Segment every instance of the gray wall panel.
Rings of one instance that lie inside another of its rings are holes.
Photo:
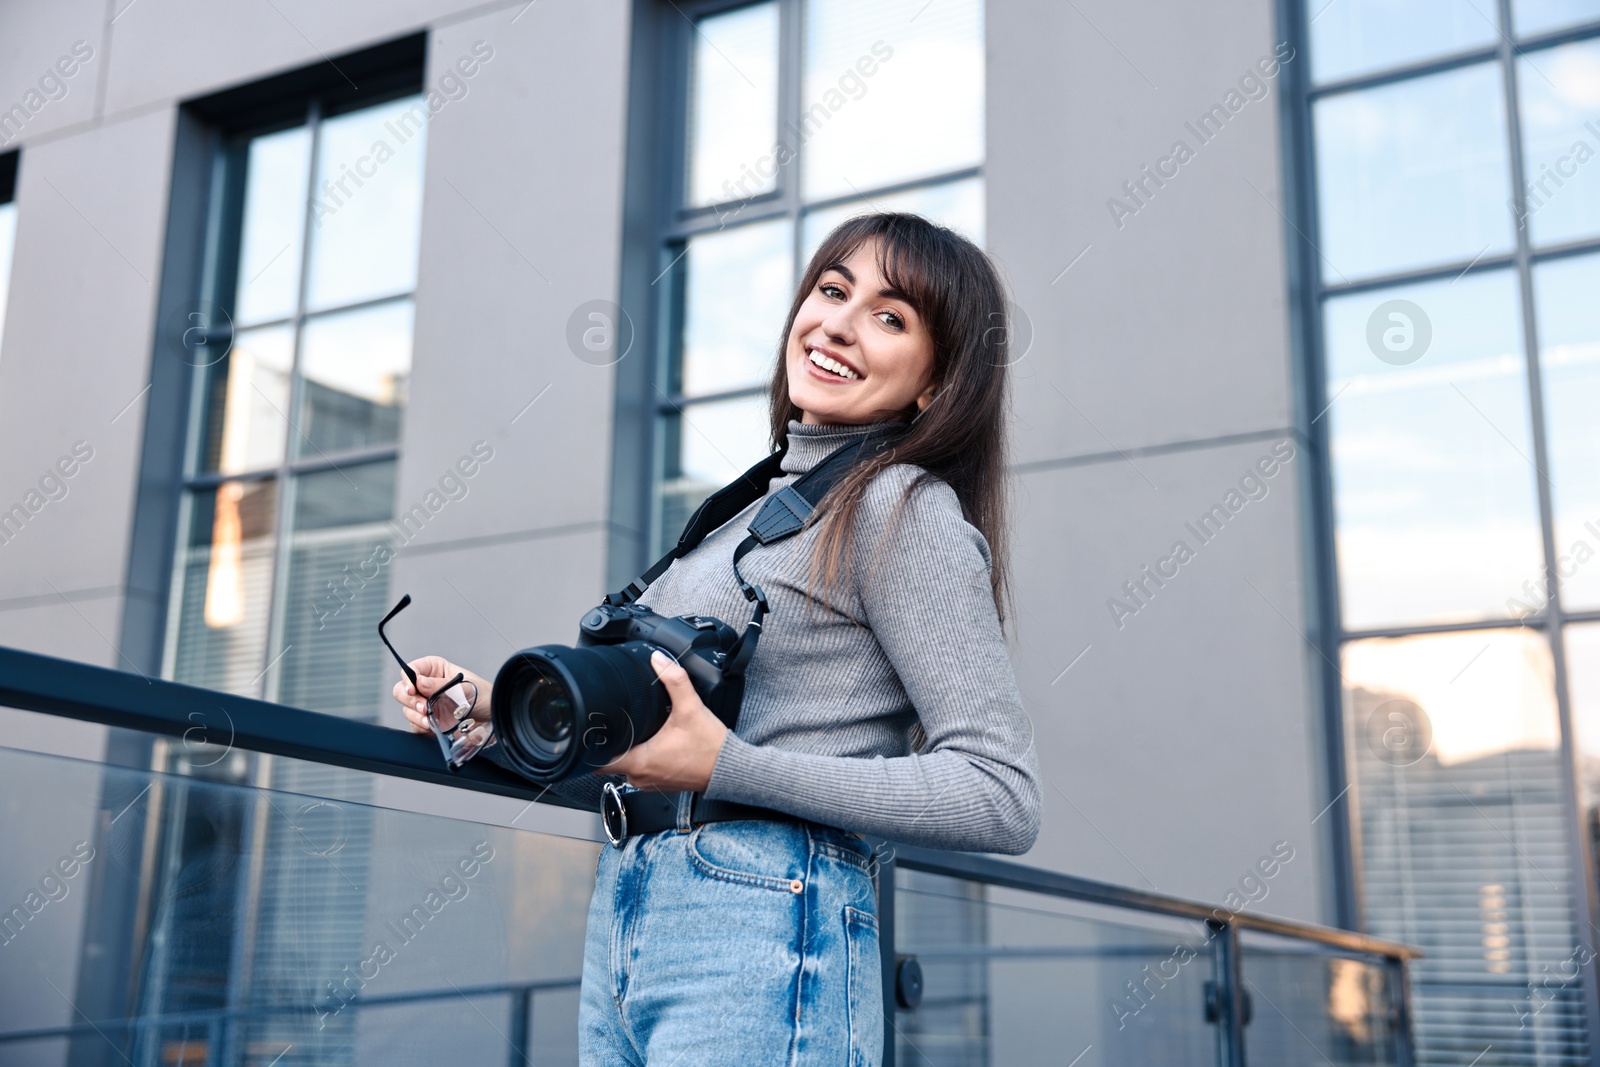
[[[1293,555],[1302,456],[1265,482],[1266,496],[1245,503],[1205,545],[1184,525],[1218,503],[1274,442],[1266,440],[1213,449],[1114,462],[1033,473],[1020,480],[1016,574],[1020,577],[1018,678],[1034,724],[1046,784],[1044,829],[1028,861],[1091,877],[1218,901],[1275,841],[1288,840],[1297,856],[1272,882],[1265,912],[1320,919],[1321,858],[1314,818],[1323,804],[1312,774],[1317,740],[1308,701],[1308,653],[1298,632],[1299,571]],[[1148,564],[1154,566],[1182,539],[1194,554],[1119,627],[1106,604]]]
[[[430,124],[412,397],[404,432],[399,508],[408,511],[480,438],[493,446],[496,457],[474,477],[468,498],[441,510],[416,540],[420,544],[605,521],[608,502],[613,369],[582,363],[567,346],[567,321],[586,300],[616,300],[628,44],[627,4],[535,5],[514,26],[504,10],[436,32],[430,50],[430,85],[482,40],[495,54],[469,82],[469,95],[444,107]]]
[[[0,151],[94,117],[97,89],[106,69],[105,36],[106,4],[101,0],[53,0],[49,3],[12,2],[0,6]],[[81,41],[85,47],[74,57],[74,45]],[[20,114],[12,110],[19,105],[24,109]],[[68,57],[62,68],[55,64]]]
[[[0,422],[0,500],[8,508],[26,496],[77,441],[86,441],[94,457],[65,482],[65,496],[42,504],[13,539],[1,547],[0,599],[121,585],[126,579],[126,556],[142,434],[143,391],[147,382],[171,146],[172,116],[163,112],[104,125],[29,149],[19,177],[17,236],[4,357],[0,359],[0,395],[6,398],[8,416]]]
[[[108,84],[106,106],[108,113],[191,97],[318,61],[417,30],[437,20],[484,5],[473,0],[396,0],[380,4],[325,3],[318,0],[252,0],[222,5],[201,0],[163,0],[157,3],[123,1],[111,41],[114,57]],[[522,5],[507,3],[512,14]]]
[[[1288,424],[1289,374],[1281,218],[1265,197],[1276,199],[1279,173],[1276,107],[1282,77],[1265,82],[1267,96],[1245,103],[1205,146],[1185,128],[1273,50],[1272,8],[1268,3],[1147,8],[1095,0],[1081,5],[997,0],[988,5],[989,92],[987,118],[988,246],[1003,263],[1033,330],[1032,349],[1017,369],[1017,460],[1028,461],[1226,435]],[[1106,204],[1148,164],[1154,167],[1180,137],[1196,149],[1193,158],[1118,229]]]

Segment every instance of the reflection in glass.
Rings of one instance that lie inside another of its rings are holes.
[[[1070,902],[901,868],[895,871],[896,952],[916,956],[923,973],[922,1005],[894,1017],[897,1064],[1023,1065],[1076,1063],[1076,1067],[1212,1067],[1216,1062],[1216,1030],[1201,1011],[1207,982],[1214,979],[1214,950],[1201,923],[1185,921],[1159,922],[1148,927],[1078,913]]]
[[[171,677],[181,682],[249,696],[260,696],[260,674],[265,664],[276,515],[276,482],[230,482],[191,493],[186,503],[187,537],[178,562],[177,644]]]
[[[16,212],[14,203],[0,204],[0,339],[3,339],[15,234]]]
[[[364,308],[314,317],[306,321],[302,341],[301,371],[304,381],[300,417],[297,421],[296,455],[313,456],[391,443],[398,439],[400,416],[406,401],[412,354],[413,304],[409,298]]]
[[[1471,0],[1307,0],[1313,81],[1324,83],[1491,44],[1498,40],[1495,5],[1475,3]]]
[[[1421,1048],[1463,1052],[1463,1063],[1488,1043],[1505,1052],[1503,1062],[1535,1062],[1535,1054],[1565,1045],[1583,1026],[1582,990],[1578,980],[1545,982],[1572,954],[1576,929],[1567,888],[1572,866],[1566,843],[1570,813],[1565,799],[1550,647],[1542,633],[1519,629],[1352,641],[1343,650],[1347,758],[1358,802],[1366,929],[1376,935],[1416,945],[1426,954],[1411,967],[1416,1038]],[[1577,1056],[1537,1062],[1585,1062]],[[1475,1048],[1464,1053],[1468,1031]]]
[[[798,130],[789,131],[803,146],[803,195],[807,201],[862,193],[866,189],[981,163],[983,157],[985,64],[982,0],[948,0],[930,5],[924,0],[884,0],[868,5],[841,0],[812,0],[807,6],[804,70]]]
[[[974,177],[936,185],[919,187],[895,194],[874,196],[870,201],[855,201],[805,213],[802,225],[802,245],[799,262],[802,270],[828,233],[841,222],[857,215],[879,212],[911,212],[953,229],[982,247],[985,234],[985,202],[983,177]]]
[[[290,396],[290,377],[293,355],[293,329],[288,324],[239,331],[228,356],[208,371],[208,410],[202,469],[231,474],[273,466],[280,462],[284,454]]]
[[[773,152],[777,134],[779,4],[771,0],[698,20],[695,25],[688,117],[689,202],[696,206],[747,199],[775,188],[778,167],[788,159]]]
[[[1246,1035],[1250,1062],[1270,1064],[1326,1063],[1337,1067],[1397,1064],[1397,1037],[1391,1013],[1395,995],[1388,970],[1375,960],[1326,955],[1290,941],[1242,931],[1241,976],[1252,999],[1252,1016]],[[1308,1044],[1321,1056],[1307,1057]]]
[[[1517,35],[1526,36],[1545,32],[1581,23],[1600,20],[1600,0],[1512,0],[1513,20]]]
[[[1600,40],[1588,40],[1519,58],[1518,66],[1528,222],[1535,245],[1548,245],[1590,237],[1600,232],[1600,144]]]
[[[307,307],[313,311],[409,291],[415,286],[421,218],[422,180],[428,109],[422,96],[413,96],[328,119],[319,128],[318,162],[313,192]]]
[[[1543,567],[1516,285],[1512,271],[1492,271],[1444,281],[1335,297],[1324,305],[1330,432],[1343,626],[1348,630],[1527,614],[1514,606],[1529,579],[1539,580]],[[1410,350],[1390,350],[1389,343],[1417,346]]]
[[[1571,714],[1578,771],[1578,785],[1580,802],[1591,840],[1600,840],[1600,779],[1600,623],[1569,624],[1564,631]]]
[[[660,425],[664,439],[661,454],[666,457],[667,469],[663,473],[660,498],[660,533],[662,542],[669,547],[674,544],[691,514],[710,493],[726,484],[770,453],[767,397],[760,395],[685,406],[683,413],[664,416]]]
[[[1542,262],[1533,270],[1555,525],[1555,542],[1563,605],[1568,611],[1600,609],[1600,298],[1600,256]],[[1530,592],[1541,601],[1545,593],[1542,580]]]
[[[232,760],[173,775],[0,749],[0,821],[37,831],[7,836],[6,872],[37,879],[83,842],[62,895],[3,949],[8,988],[21,994],[0,999],[0,1035],[78,1024],[95,1046],[89,1062],[161,1067],[322,1067],[326,1065],[499,1064],[525,1049],[530,1065],[576,1064],[577,1009],[585,924],[599,844],[467,821],[481,796],[461,796],[461,820],[372,806],[377,776],[270,757],[270,789],[218,779]],[[138,994],[94,1014],[94,1029],[50,985],[72,991],[94,930],[107,931],[94,960],[110,986]],[[0,1042],[0,1063],[30,1065],[69,1061],[39,1058],[39,1045]]]
[[[1498,65],[1487,63],[1378,88],[1319,99],[1314,108],[1324,278],[1331,282],[1474,258],[1510,249],[1513,240],[1502,84]]]
[[[683,349],[681,391],[686,395],[700,395],[766,383],[772,373],[793,288],[791,260],[792,224],[785,218],[691,238],[684,264],[687,276],[684,306]]]
[[[304,234],[307,177],[310,164],[310,130],[303,126],[251,139],[247,153],[247,175],[241,231],[234,318],[237,326],[290,317],[297,305]]]
[[[388,607],[389,570],[392,557],[389,524],[394,508],[395,463],[388,461],[327,470],[298,477],[295,484],[294,532],[290,548],[284,605],[283,654],[277,665],[276,699],[282,703],[321,712],[375,720],[386,696],[386,667],[393,664],[374,637],[376,625]]]

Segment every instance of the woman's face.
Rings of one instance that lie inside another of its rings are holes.
[[[864,243],[843,263],[823,273],[797,313],[785,347],[785,362],[790,399],[802,412],[802,423],[859,425],[889,420],[915,403],[920,411],[932,398],[936,385],[932,380],[934,346],[926,326],[903,295],[890,288],[878,273],[875,240]]]

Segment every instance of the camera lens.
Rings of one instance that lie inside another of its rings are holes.
[[[653,735],[667,717],[671,704],[648,662],[653,647],[637,641],[592,647],[540,646],[519,652],[503,665],[492,690],[491,713],[503,761],[520,775],[544,785],[600,768]]]
[[[540,746],[551,755],[558,755],[566,749],[574,730],[574,712],[569,690],[560,680],[541,673],[527,689],[526,712],[533,735],[539,740]]]

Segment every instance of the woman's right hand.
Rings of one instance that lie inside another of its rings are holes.
[[[490,720],[490,701],[492,684],[478,675],[439,656],[426,656],[409,662],[410,666],[417,676],[417,685],[413,687],[409,678],[402,675],[393,687],[392,694],[402,707],[409,725],[414,732],[428,735],[431,731],[426,712],[426,700],[460,672],[477,688],[477,699],[471,711],[473,719],[481,723]]]

